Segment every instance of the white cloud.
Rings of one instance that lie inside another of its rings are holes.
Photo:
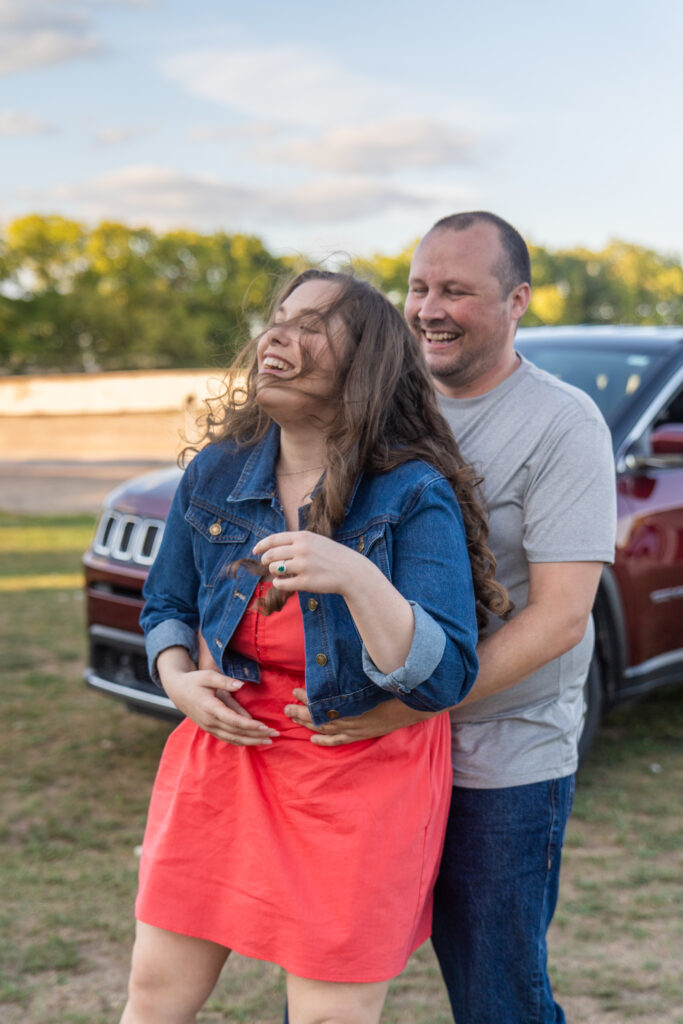
[[[262,160],[294,163],[327,170],[369,173],[384,173],[411,168],[446,167],[469,162],[477,150],[477,140],[472,134],[456,131],[446,123],[413,117],[387,119],[358,125],[344,125],[333,128],[312,139],[296,140],[280,145],[259,147],[255,155]]]
[[[0,75],[6,75],[34,68],[48,66],[79,58],[90,56],[104,49],[102,41],[94,32],[91,14],[96,7],[110,6],[149,7],[149,0],[52,0],[0,0]]]
[[[148,223],[162,230],[187,224],[203,230],[224,228],[230,230],[275,222],[296,225],[312,225],[320,223],[341,223],[394,210],[429,209],[433,204],[429,196],[392,188],[372,180],[357,178],[316,181],[294,188],[255,188],[227,182],[211,176],[183,174],[167,168],[145,165],[128,167],[87,182],[59,186],[52,190],[51,198],[69,206],[87,218],[118,217],[136,223]]]
[[[56,9],[56,5],[45,0],[0,0],[0,76],[32,68],[49,65],[92,54],[98,51],[101,45],[91,32],[88,20],[76,4],[61,4],[61,9]]]
[[[33,68],[50,65],[94,54],[102,48],[96,39],[89,35],[68,33],[58,30],[29,30],[21,32],[0,30],[0,75],[6,75]]]
[[[167,58],[161,64],[162,71],[192,94],[261,120],[273,120],[311,126],[324,125],[335,121],[353,119],[371,109],[374,113],[395,110],[405,97],[398,96],[395,83],[380,80],[359,72],[351,72],[326,55],[315,56],[308,50],[292,45],[248,49],[209,49],[182,54]]]
[[[8,111],[0,115],[0,136],[31,136],[51,134],[57,131],[55,127],[28,114],[17,111]]]

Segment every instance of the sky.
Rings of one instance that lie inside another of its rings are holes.
[[[577,0],[570,4],[500,0],[346,0],[342,3],[211,0],[0,0],[0,225],[27,212],[57,213],[93,224],[105,219],[165,229],[256,233],[274,253],[304,253],[317,259],[340,252],[353,256],[399,252],[440,217],[460,210],[490,209],[509,220],[532,242],[553,249],[583,246],[598,250],[616,238],[680,257],[683,252],[683,4],[678,0]]]

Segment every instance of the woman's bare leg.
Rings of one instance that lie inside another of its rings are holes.
[[[135,945],[133,951],[128,1000],[120,1024],[194,1024],[196,1015],[212,992],[230,950],[213,942],[166,931],[137,921]]]
[[[339,983],[310,980],[287,974],[287,998],[290,1024],[379,1024],[390,981],[374,983]]]

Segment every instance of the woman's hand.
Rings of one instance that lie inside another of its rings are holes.
[[[291,592],[301,590],[320,593],[335,593],[347,597],[352,589],[358,587],[363,577],[379,572],[367,558],[337,542],[309,531],[291,531],[271,535],[260,541],[252,551],[269,570],[274,580],[273,585],[279,590]],[[285,572],[280,571],[284,564]]]
[[[272,575],[274,589],[291,592],[301,590],[322,594],[331,593],[340,595],[345,601],[369,655],[379,672],[389,674],[404,664],[411,647],[414,631],[414,617],[410,604],[398,591],[369,558],[330,539],[308,531],[291,531],[271,535],[260,541],[253,550]]]
[[[168,695],[179,710],[204,730],[220,740],[239,746],[263,746],[272,744],[272,738],[279,736],[278,732],[253,719],[232,695],[244,684],[213,669],[196,669],[185,648],[172,647],[161,652],[157,660],[157,667],[161,681]]]

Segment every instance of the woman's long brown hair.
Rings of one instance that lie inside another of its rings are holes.
[[[422,459],[440,471],[452,486],[462,511],[472,572],[480,632],[486,626],[489,612],[504,616],[512,606],[502,585],[494,580],[496,561],[487,544],[488,522],[477,492],[481,479],[461,455],[449,425],[438,409],[434,388],[418,344],[404,320],[389,300],[372,286],[348,274],[309,269],[288,282],[275,301],[272,315],[293,291],[306,281],[319,280],[339,286],[334,298],[320,314],[327,326],[334,316],[342,319],[346,336],[338,352],[338,380],[332,394],[338,395],[336,415],[327,433],[327,469],[321,485],[312,499],[306,529],[330,537],[343,522],[347,500],[360,473],[384,473],[409,460]],[[256,339],[243,350],[231,368],[225,392],[211,402],[205,421],[205,433],[201,442],[231,439],[250,446],[263,439],[273,421],[256,399],[257,379]],[[266,612],[281,608],[288,595],[271,588],[263,605]],[[229,382],[242,372],[244,383],[236,387]],[[249,560],[245,563],[261,572],[260,563]],[[305,359],[301,377],[310,371]]]

